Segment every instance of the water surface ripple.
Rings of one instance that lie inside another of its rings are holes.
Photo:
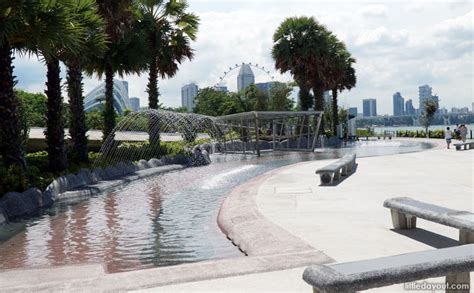
[[[216,222],[218,210],[227,193],[240,184],[259,175],[276,168],[297,162],[340,157],[344,154],[356,152],[358,157],[418,151],[429,147],[429,145],[406,142],[388,142],[360,142],[354,147],[320,150],[316,153],[277,153],[273,155],[265,154],[261,157],[236,155],[214,155],[212,165],[172,172],[131,183],[116,191],[99,195],[74,205],[57,205],[38,218],[23,222],[10,224],[0,227],[0,269],[42,266],[51,266],[80,263],[104,263],[110,273],[133,270],[213,259],[237,256],[241,255],[240,251],[232,245],[220,231]]]

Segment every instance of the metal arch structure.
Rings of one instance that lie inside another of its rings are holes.
[[[313,152],[320,136],[321,122],[323,118],[323,111],[251,111],[253,112],[238,113],[214,118],[214,121],[220,131],[221,152],[226,153],[232,153],[255,154],[260,157],[261,151],[304,151]]]
[[[270,70],[268,70],[263,66],[261,66],[257,63],[253,64],[252,62],[247,63],[243,62],[241,64],[237,64],[230,66],[229,66],[228,70],[224,71],[222,76],[219,77],[219,82],[213,86],[215,87],[213,88],[217,88],[224,85],[224,81],[225,81],[227,76],[236,69],[240,68],[242,65],[247,64],[252,68],[258,69],[260,71],[265,73],[271,80],[272,81],[274,81],[274,75],[271,74]]]

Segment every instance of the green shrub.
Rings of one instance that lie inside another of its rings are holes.
[[[359,128],[357,129],[356,130],[356,135],[360,137],[366,137],[374,135],[373,131],[369,129],[363,129]]]
[[[10,191],[15,191],[20,192],[30,187],[36,187],[43,190],[56,178],[67,173],[77,173],[82,168],[90,168],[96,163],[103,168],[114,164],[124,158],[128,161],[137,161],[141,159],[148,160],[152,158],[159,158],[163,156],[178,156],[176,155],[190,156],[192,147],[198,144],[210,142],[210,139],[199,139],[192,142],[179,141],[167,142],[160,142],[159,146],[150,145],[148,141],[142,142],[122,142],[117,144],[117,149],[110,154],[109,159],[98,152],[89,152],[89,163],[75,163],[69,160],[69,166],[67,170],[61,173],[52,173],[48,171],[48,155],[46,151],[42,151],[33,153],[26,154],[27,168],[26,175],[17,167],[13,166],[9,168],[6,168],[0,164],[0,196]]]
[[[40,152],[28,153],[26,156],[27,166],[31,167],[35,167],[39,169],[41,171],[47,171],[48,167],[48,155],[46,151],[38,151]]]
[[[44,172],[40,171],[40,169],[34,166],[30,166],[28,169],[28,185],[31,187],[35,187],[40,189],[41,190],[45,190],[46,188],[54,179],[58,177],[58,176],[52,173],[48,172]]]
[[[406,130],[400,130],[396,132],[396,133],[398,137],[409,137],[426,138],[426,132],[423,130],[414,131]],[[443,129],[439,129],[437,130],[429,130],[429,137],[432,138],[444,138],[444,131]],[[453,138],[456,138],[454,132],[453,133]]]
[[[4,167],[5,166],[0,166],[0,196],[8,192],[14,191],[19,192],[24,191],[27,187],[27,181],[24,173],[20,166],[13,165],[8,168]]]

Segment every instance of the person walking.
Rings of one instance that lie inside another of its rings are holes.
[[[463,143],[467,142],[466,141],[467,133],[467,128],[463,123],[460,128],[460,136]]]
[[[451,132],[450,127],[447,127],[444,133],[444,135],[447,145],[447,149],[450,149],[451,139],[452,141],[452,130]]]
[[[460,128],[459,124],[456,124],[456,127],[454,129],[454,138],[456,139],[461,140],[460,133]]]

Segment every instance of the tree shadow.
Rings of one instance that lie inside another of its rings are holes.
[[[404,236],[408,237],[412,239],[423,243],[430,246],[438,249],[441,248],[451,247],[460,245],[458,241],[448,237],[438,234],[419,228],[413,229],[391,229],[392,231]]]

